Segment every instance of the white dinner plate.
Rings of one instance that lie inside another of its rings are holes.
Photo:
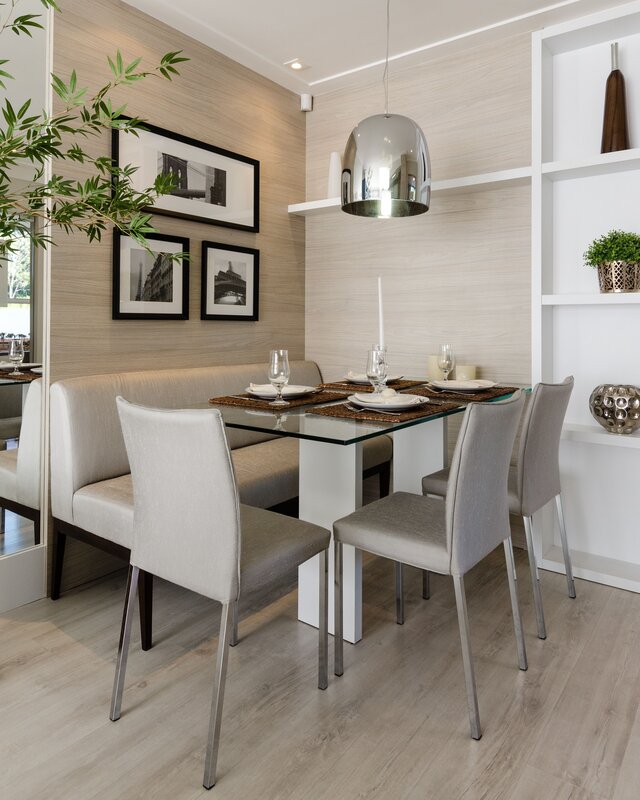
[[[409,394],[397,394],[375,400],[372,395],[364,394],[355,394],[348,397],[348,401],[356,406],[373,410],[379,409],[392,411],[399,410],[408,410],[414,407],[418,407],[429,402],[428,398]]]
[[[350,383],[360,385],[370,385],[370,381],[366,374],[354,373],[350,372],[345,376],[344,380]],[[401,376],[396,376],[392,375],[387,377],[386,383],[394,382],[400,380]]]
[[[274,399],[276,396],[276,390],[269,384],[251,384],[244,391],[250,395],[263,399]],[[302,397],[313,393],[317,391],[316,387],[297,385],[288,385],[283,388],[282,394],[284,398],[291,398]]]
[[[35,367],[31,369],[32,372],[38,374],[43,374],[43,367]]]
[[[450,390],[458,392],[475,392],[489,389],[497,386],[497,382],[481,379],[474,380],[456,380],[440,381],[438,380],[430,381],[430,385],[441,390]]]
[[[19,365],[19,370],[26,369],[31,369],[41,367],[41,363],[37,362],[32,363],[23,363]],[[0,362],[0,369],[5,370],[14,370],[14,365],[10,362]]]

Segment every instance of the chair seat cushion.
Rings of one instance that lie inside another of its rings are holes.
[[[422,486],[423,494],[434,495],[440,497],[446,497],[449,474],[449,469],[445,468],[422,478]],[[511,467],[509,471],[508,480],[508,490],[509,510],[511,514],[522,515],[521,505],[518,494],[517,481],[517,471],[516,467]]]
[[[393,560],[442,574],[450,574],[450,555],[447,549],[445,519],[445,504],[439,500],[402,492],[398,492],[361,508],[334,523],[334,535],[336,540]]]
[[[73,498],[73,524],[82,529],[127,548],[131,549],[133,525],[133,490],[131,474],[90,484],[75,492]]]
[[[329,546],[330,536],[329,531],[316,525],[262,509],[241,504],[241,592],[253,592],[273,583],[292,572],[302,563],[316,555]]]
[[[0,496],[9,500],[17,501],[17,460],[18,448],[8,450],[0,451]]]

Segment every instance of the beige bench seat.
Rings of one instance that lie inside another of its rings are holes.
[[[71,536],[127,560],[131,543],[133,516],[133,496],[128,460],[116,407],[116,397],[120,395],[131,402],[159,408],[188,408],[204,403],[207,398],[240,392],[251,382],[265,382],[265,364],[251,364],[100,375],[58,381],[51,386],[51,500],[53,520],[53,560],[52,599],[59,597],[66,537]],[[231,450],[241,502],[252,507],[275,508],[298,497],[299,440],[271,434],[237,429],[227,429],[226,434]],[[380,473],[383,492],[388,481],[393,442],[384,436],[363,442],[363,468],[365,474]],[[318,367],[314,362],[294,361],[291,365],[291,383],[315,385],[323,381]],[[143,647],[150,647],[150,622],[147,633],[143,635]],[[149,579],[146,590],[150,594],[152,585]]]

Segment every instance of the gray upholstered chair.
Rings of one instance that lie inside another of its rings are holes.
[[[342,617],[342,545],[347,544],[395,561],[453,577],[461,641],[472,739],[480,739],[481,732],[464,586],[464,575],[502,542],[504,546],[520,670],[528,669],[518,605],[512,556],[507,493],[507,480],[510,456],[523,403],[523,395],[518,391],[512,398],[495,404],[470,404],[465,413],[452,461],[450,488],[446,501],[400,492],[372,503],[334,523],[336,592],[335,611],[335,675],[343,675]]]
[[[273,584],[310,558],[320,554],[320,611],[318,686],[324,690],[327,685],[328,630],[327,623],[327,551],[331,534],[316,525],[239,503],[231,456],[220,412],[215,409],[193,410],[160,410],[134,405],[118,397],[117,402],[133,480],[134,508],[130,579],[126,598],[110,715],[111,720],[119,720],[138,576],[141,569],[222,603],[222,609],[204,780],[205,789],[213,787],[215,780],[230,631],[230,610],[241,590],[258,590]]]
[[[28,387],[21,422],[18,447],[13,449],[0,451],[0,516],[4,532],[5,509],[34,522],[34,541],[36,545],[40,543],[40,534],[41,422],[42,396],[42,379],[36,379]]]
[[[517,462],[509,471],[509,509],[511,514],[522,516],[524,525],[533,590],[539,638],[546,639],[546,630],[538,570],[533,543],[532,526],[532,515],[555,498],[569,597],[576,598],[575,587],[563,513],[559,464],[559,446],[563,422],[575,379],[571,375],[559,384],[539,383],[534,388],[524,416]],[[424,494],[444,497],[447,492],[449,470],[445,469],[423,478],[422,486]]]

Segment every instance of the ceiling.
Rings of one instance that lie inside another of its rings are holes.
[[[320,94],[351,81],[382,62],[385,56],[386,0],[194,0],[124,0],[129,4],[185,33],[276,82],[298,93]],[[456,42],[472,44],[473,39],[504,36],[522,30],[532,30],[552,23],[620,4],[621,0],[450,0],[393,0],[391,4],[390,58],[406,67],[423,59],[436,47]],[[299,58],[307,68],[296,72],[283,64]]]

